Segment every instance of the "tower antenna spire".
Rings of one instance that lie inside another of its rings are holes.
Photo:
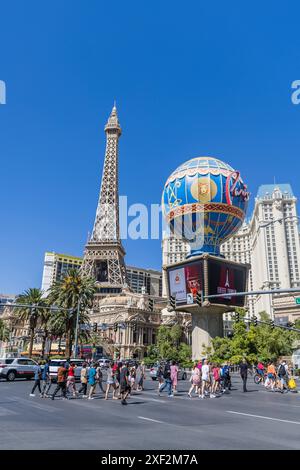
[[[124,260],[125,252],[120,239],[119,216],[119,198],[118,175],[118,142],[121,134],[121,130],[114,101],[114,106],[105,126],[106,140],[106,146],[102,177],[100,192],[94,225],[92,234],[86,245],[82,268],[82,272],[90,276],[95,277],[99,288],[99,295],[121,292],[126,283],[126,269]]]

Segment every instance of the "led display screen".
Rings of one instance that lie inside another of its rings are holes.
[[[246,292],[247,276],[247,266],[243,265],[238,265],[232,264],[223,260],[217,260],[209,258],[208,261],[208,295],[223,294],[233,294],[232,296],[213,298],[208,299],[210,302],[216,304],[220,304],[236,306],[244,306],[245,300],[245,296],[233,296],[237,292]]]

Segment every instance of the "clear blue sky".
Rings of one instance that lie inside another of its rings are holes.
[[[26,288],[41,285],[44,251],[51,250],[78,255],[82,254],[88,231],[92,230],[99,189],[105,144],[103,128],[115,98],[123,131],[120,143],[120,194],[127,194],[130,202],[154,203],[160,201],[163,185],[169,174],[181,163],[194,156],[209,155],[217,156],[239,170],[254,196],[260,183],[289,182],[299,197],[300,106],[291,104],[291,82],[300,78],[299,2],[223,1],[206,2],[197,0],[186,2],[172,0],[144,2],[139,1],[63,0],[43,1],[37,0],[0,2],[0,78],[7,84],[7,105],[0,105],[0,147],[1,165],[0,208],[0,292],[17,293]],[[127,263],[157,268],[161,265],[160,241],[131,241],[126,243]]]

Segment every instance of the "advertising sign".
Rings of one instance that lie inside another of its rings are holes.
[[[184,266],[180,266],[168,269],[168,275],[169,287],[170,295],[176,297],[176,306],[189,304],[193,304],[196,297],[197,293],[203,290],[203,260],[187,262]]]
[[[214,298],[210,298],[209,301],[214,304],[220,304],[236,306],[244,306],[245,300],[245,296],[234,296],[234,293],[239,292],[246,292],[247,276],[247,266],[243,265],[238,265],[227,262],[223,260],[218,261],[214,259],[208,259],[208,295],[221,294],[232,294],[232,296]]]

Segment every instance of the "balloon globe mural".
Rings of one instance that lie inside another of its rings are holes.
[[[206,253],[220,257],[220,245],[234,234],[241,226],[245,218],[249,199],[249,193],[246,185],[241,178],[240,173],[224,162],[214,157],[201,156],[187,161],[178,167],[169,177],[164,187],[162,198],[162,206],[165,219],[171,230],[178,238],[182,238],[190,244],[191,248],[190,257]]]

